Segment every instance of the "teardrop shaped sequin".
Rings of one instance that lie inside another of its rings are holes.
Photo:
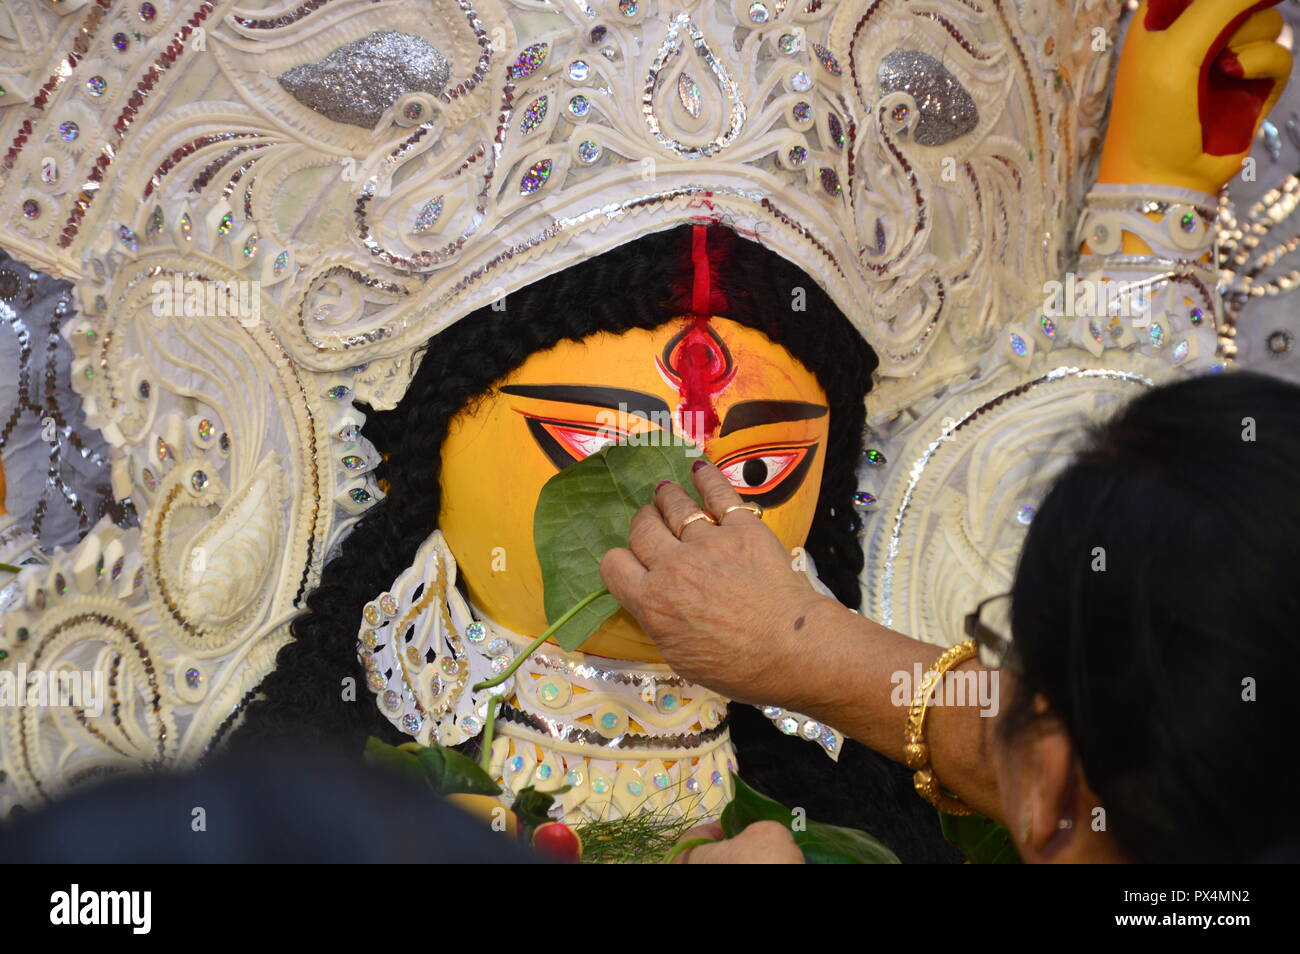
[[[519,53],[515,60],[507,69],[507,77],[513,81],[519,81],[533,74],[543,65],[549,53],[549,44],[545,42],[539,42],[528,46]]]
[[[524,174],[520,181],[520,194],[525,196],[533,194],[542,188],[550,177],[553,167],[552,159],[543,159],[533,164]]]
[[[678,85],[678,95],[683,107],[692,118],[697,118],[701,115],[702,107],[702,98],[700,85],[688,74],[684,72],[679,76]]]
[[[837,60],[826,47],[819,44],[813,43],[811,46],[814,53],[823,66],[831,75],[836,76],[842,75],[842,70]]]
[[[423,233],[429,231],[436,223],[440,217],[444,206],[444,195],[440,195],[424,203],[416,217],[412,231],[416,233]]]
[[[838,117],[833,112],[828,114],[827,119],[827,124],[831,142],[838,148],[843,148],[845,141],[844,130],[841,122]]]
[[[841,195],[842,187],[837,174],[831,168],[822,168],[819,172],[820,183],[823,190],[826,194],[832,197],[837,198]]]
[[[544,122],[549,108],[549,96],[543,95],[534,99],[524,110],[519,124],[520,134],[528,135]]]

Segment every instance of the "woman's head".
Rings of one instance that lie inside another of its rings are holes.
[[[466,566],[462,576],[484,578],[474,565],[491,566],[493,526],[482,526],[488,511],[469,507],[463,529],[455,528],[457,500],[470,501],[475,467],[522,475],[517,503],[530,520],[536,493],[567,446],[550,418],[541,412],[537,392],[502,395],[500,385],[614,385],[652,393],[675,413],[682,402],[680,350],[666,347],[698,323],[682,318],[700,310],[691,226],[650,235],[555,274],[461,320],[433,339],[404,398],[396,411],[372,415],[364,430],[386,459],[377,474],[387,484],[387,497],[358,522],[307,601],[312,612],[294,623],[295,641],[282,651],[247,722],[294,721],[290,709],[308,704],[302,693],[311,684],[334,686],[355,668],[353,641],[361,608],[408,566],[420,544],[446,517],[448,542]],[[876,358],[845,317],[801,270],[761,246],[718,226],[707,229],[708,313],[717,317],[701,326],[715,357],[744,358],[730,387],[750,400],[763,400],[763,380],[770,382],[770,399],[826,405],[827,415],[784,424],[803,431],[777,435],[778,426],[766,427],[753,444],[767,446],[775,436],[797,445],[809,463],[802,473],[801,499],[769,504],[805,513],[786,528],[791,545],[804,544],[826,584],[847,604],[857,606],[862,559],[853,500],[867,393]],[[708,386],[695,391],[719,418],[708,453],[716,458],[747,451],[741,432],[721,434],[735,396],[711,394]],[[296,717],[326,726],[336,718],[357,721],[350,708],[319,697],[309,704],[319,712]],[[618,343],[642,384],[621,381],[600,359]],[[528,542],[521,561],[517,543],[505,553],[506,567],[532,561],[531,536],[506,522],[499,527]],[[493,441],[461,441],[491,419],[515,429]],[[648,349],[639,364],[628,345],[638,341]],[[571,420],[577,405],[557,404]],[[762,358],[767,372],[751,380]],[[744,480],[744,462],[738,458],[737,477]],[[560,367],[574,375],[560,382]],[[522,378],[532,368],[538,379]]]
[[[1146,862],[1249,861],[1294,830],[1284,779],[1290,777],[1300,664],[1296,651],[1300,598],[1296,575],[1300,560],[1300,388],[1268,377],[1240,373],[1196,378],[1144,393],[1094,436],[1089,446],[1060,478],[1036,514],[1022,552],[1012,598],[1012,625],[1018,661],[1014,698],[998,724],[999,775],[1007,821],[1025,854],[1041,861],[1117,857]]]

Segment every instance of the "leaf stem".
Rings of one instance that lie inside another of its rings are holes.
[[[500,685],[513,675],[526,659],[540,647],[549,637],[589,604],[609,593],[608,588],[603,587],[585,596],[561,616],[525,648],[504,671],[493,679],[472,685],[472,691],[477,692]]]
[[[485,773],[491,775],[490,765],[491,759],[491,750],[494,734],[497,711],[502,700],[499,695],[494,695],[489,698],[486,720],[482,733],[482,751],[480,759],[481,766]]]

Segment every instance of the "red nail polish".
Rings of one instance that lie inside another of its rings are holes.
[[[659,482],[656,486],[655,491],[657,492],[665,486],[673,482],[669,480],[664,480]]]
[[[695,472],[706,465],[707,461],[702,458],[696,460],[692,465],[692,471]]]

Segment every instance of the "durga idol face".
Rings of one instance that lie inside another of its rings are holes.
[[[613,442],[693,442],[722,470],[745,500],[761,504],[767,524],[790,550],[803,544],[812,524],[820,487],[829,423],[828,398],[814,375],[787,351],[758,331],[728,319],[682,317],[652,329],[598,333],[536,353],[453,419],[442,448],[440,527],[454,555],[473,604],[496,623],[520,635],[534,635],[546,629],[542,575],[533,544],[533,513],[543,484],[558,471]],[[619,610],[586,642],[583,652],[618,659],[661,662],[655,646],[626,611]]]

